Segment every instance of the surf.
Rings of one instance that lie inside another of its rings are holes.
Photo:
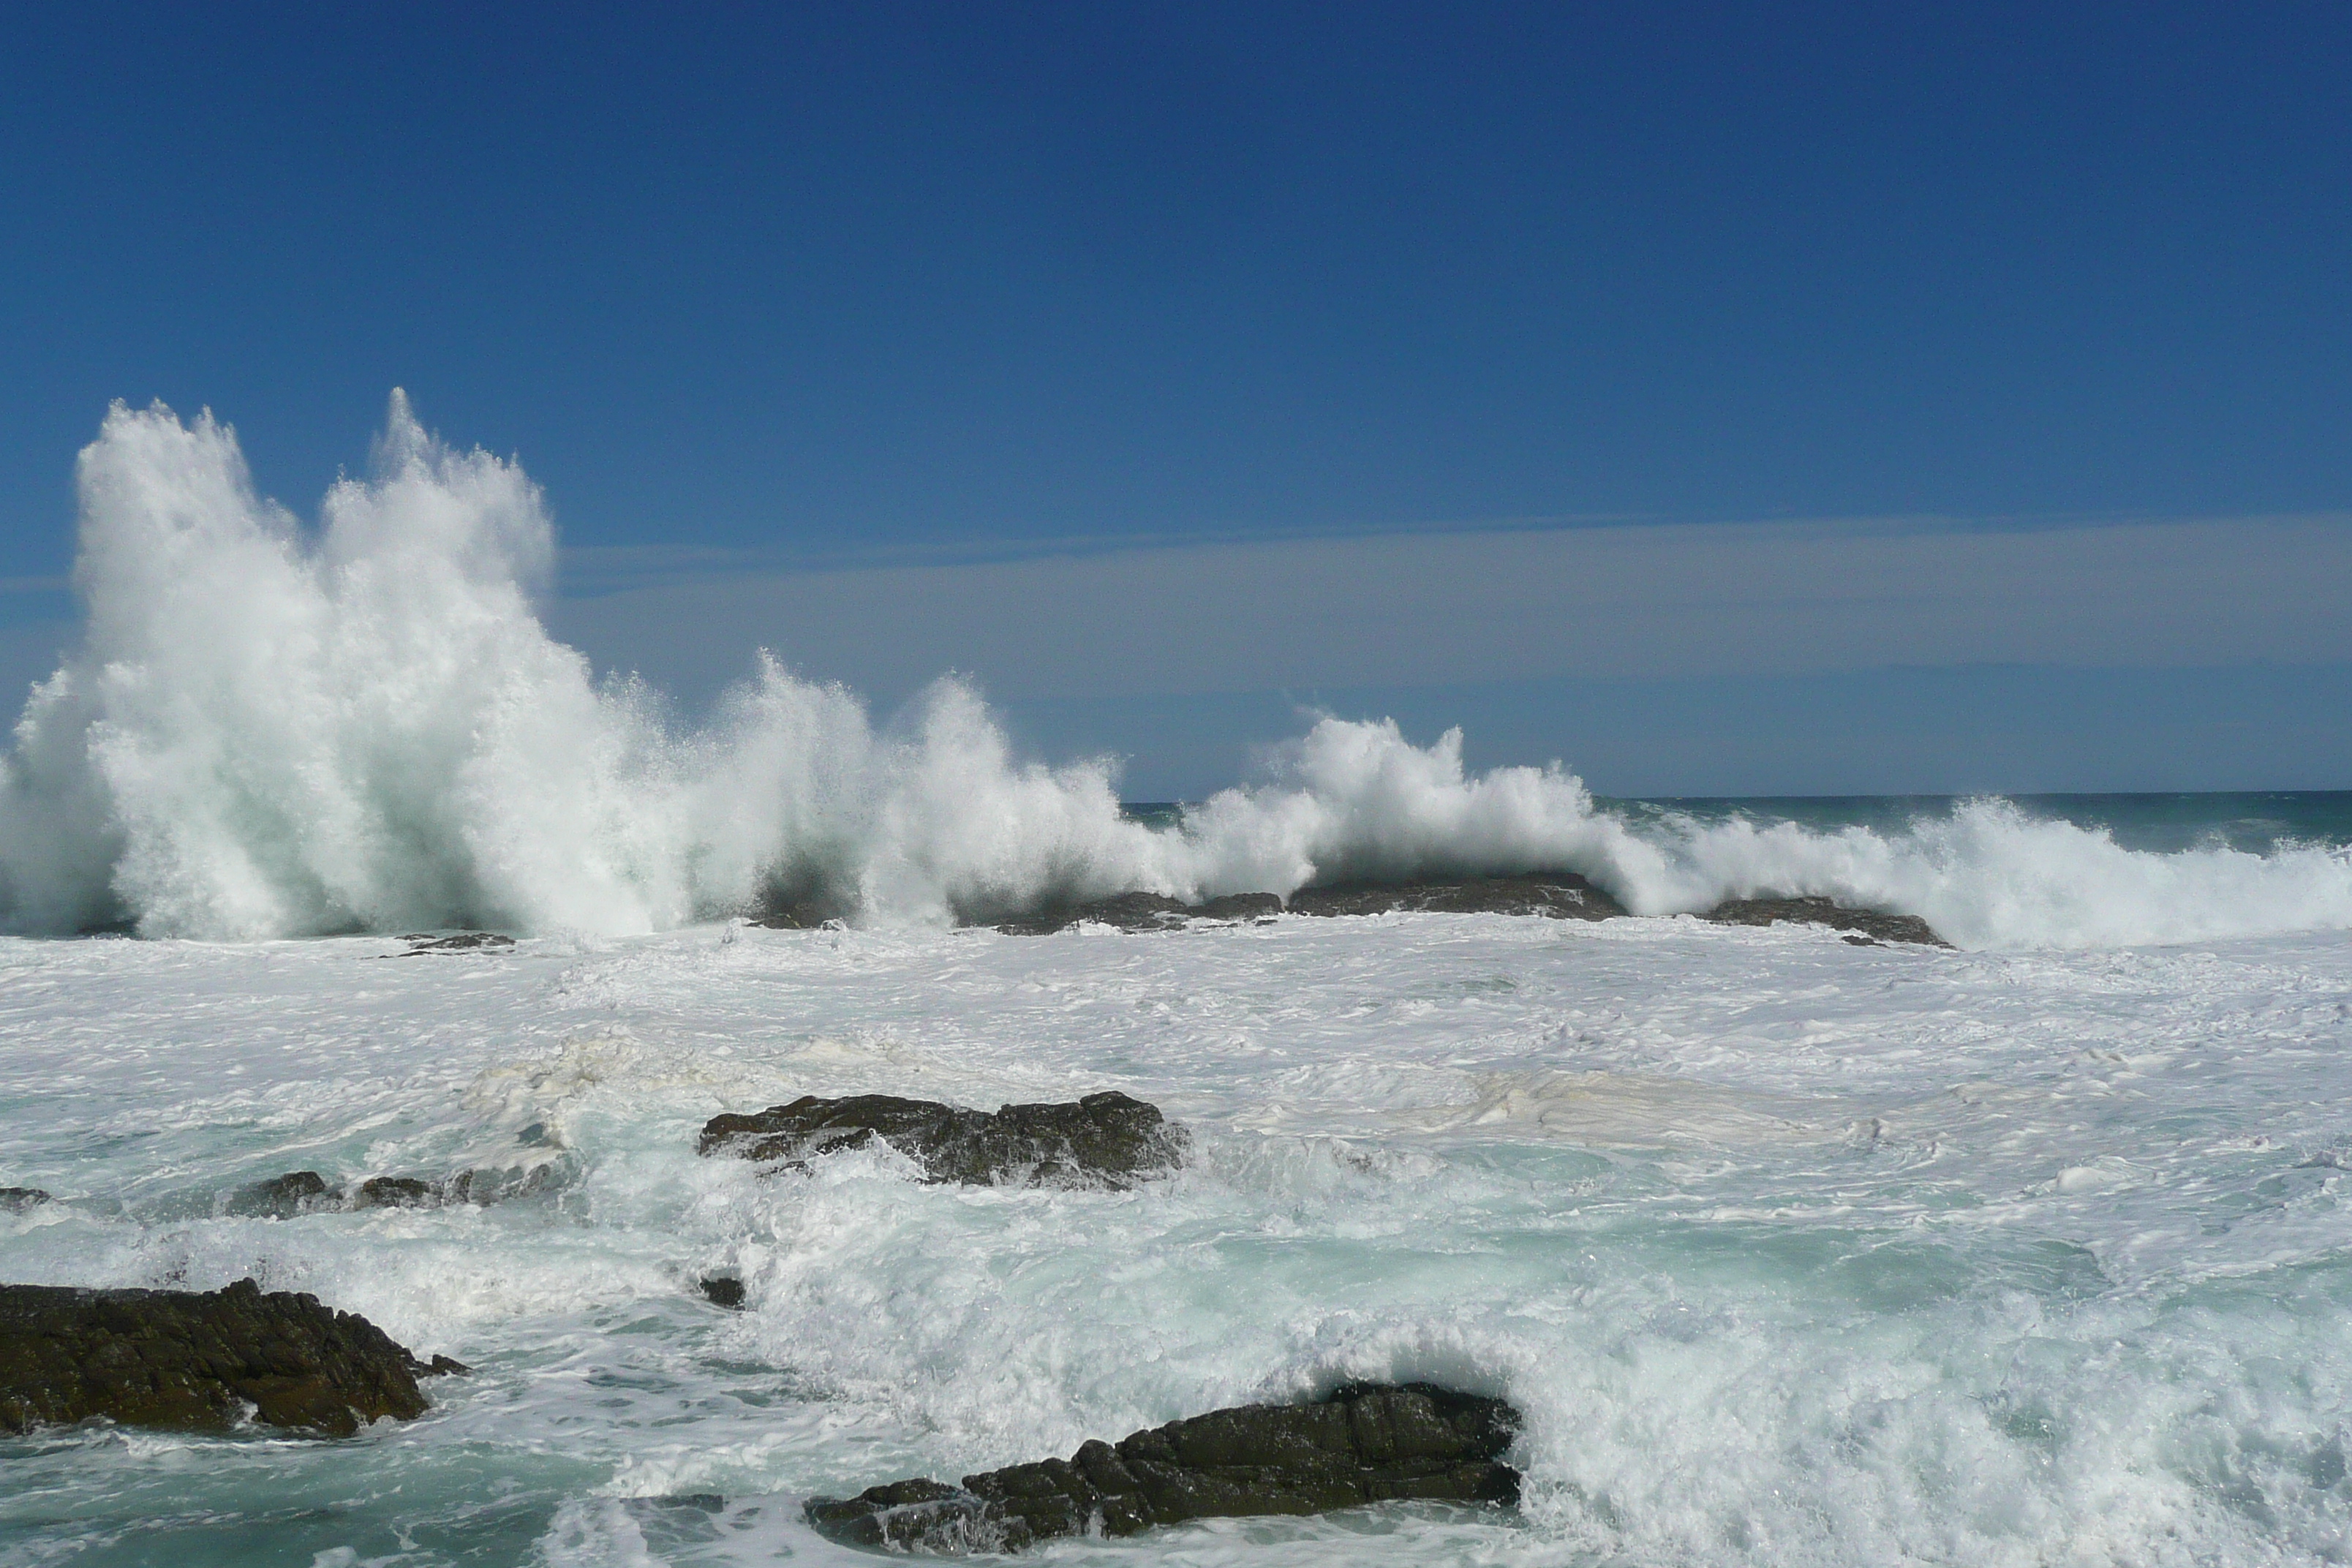
[[[122,929],[145,937],[238,941],[446,927],[620,935],[658,931],[814,897],[865,926],[940,927],[1135,890],[1190,900],[1332,882],[1572,869],[1643,916],[1704,910],[1725,898],[1806,893],[1918,915],[1967,948],[2114,946],[2352,927],[2352,850],[2328,842],[2152,853],[1999,799],[1967,801],[1895,829],[1623,813],[1602,805],[1564,764],[1468,769],[1459,729],[1417,746],[1392,722],[1323,715],[1242,781],[1155,827],[1121,810],[1116,758],[1049,764],[1019,756],[971,682],[947,676],[885,720],[844,686],[803,678],[763,648],[709,715],[684,720],[660,692],[550,637],[539,612],[554,585],[556,529],[547,498],[516,461],[441,442],[395,390],[366,476],[337,481],[309,524],[257,490],[229,425],[116,404],[77,463],[81,643],[28,698],[0,772],[0,926],[28,935]]]

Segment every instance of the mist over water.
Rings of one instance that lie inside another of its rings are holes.
[[[1218,793],[1164,830],[1123,816],[1111,760],[1050,767],[1017,758],[971,685],[946,678],[883,723],[848,689],[797,678],[762,650],[707,721],[684,722],[640,682],[597,679],[584,655],[549,637],[534,607],[551,584],[554,532],[544,497],[516,464],[428,436],[397,392],[368,478],[335,484],[311,529],[256,490],[227,426],[117,405],[79,462],[83,646],[30,696],[0,777],[0,925],[28,934],[128,927],[143,935],[235,940],[450,926],[625,935],[677,927],[780,900],[814,901],[868,927],[938,925],[1136,889],[1190,899],[1341,879],[1553,869],[1582,871],[1640,914],[1701,910],[1729,895],[1811,893],[1919,914],[1966,947],[2132,944],[2352,926],[2352,853],[2331,842],[2151,853],[2000,800],[1964,802],[1900,825],[1832,826],[1603,809],[1564,767],[1465,770],[1458,731],[1418,748],[1391,723],[1323,718],[1269,760],[1264,778]]]

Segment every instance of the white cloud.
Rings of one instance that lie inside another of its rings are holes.
[[[759,645],[800,668],[889,699],[950,667],[978,674],[1003,699],[1033,700],[1580,677],[1613,679],[1801,673],[1866,667],[2014,663],[2145,668],[2352,659],[2352,521],[2324,516],[1993,530],[1868,522],[1618,526],[1541,531],[1455,531],[1148,547],[988,562],[719,573],[706,554],[688,571],[646,559],[648,584],[556,605],[557,629],[608,666],[634,668],[691,690],[740,673]]]

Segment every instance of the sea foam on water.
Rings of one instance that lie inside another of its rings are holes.
[[[1190,900],[1337,880],[1549,870],[1580,871],[1643,915],[1702,910],[1728,896],[1812,893],[1918,914],[1963,946],[2112,945],[2352,925],[2352,859],[2338,847],[2147,854],[2000,801],[1973,802],[1896,833],[1664,817],[1637,826],[1601,808],[1562,766],[1465,769],[1458,731],[1418,748],[1392,724],[1325,717],[1272,758],[1265,778],[1216,794],[1164,831],[1123,817],[1109,759],[1051,767],[1017,759],[970,683],[943,678],[885,725],[845,688],[796,678],[765,650],[703,724],[681,725],[635,679],[596,677],[585,657],[548,636],[534,605],[551,585],[554,533],[543,495],[514,462],[440,444],[395,392],[369,478],[337,482],[312,530],[256,491],[229,426],[117,405],[79,462],[83,643],[27,702],[0,782],[0,923],[30,933],[127,926],[143,935],[232,940],[448,926],[617,934],[670,929],[781,900],[814,899],[866,925],[937,925],[1138,889]]]
[[[371,478],[337,484],[311,528],[257,495],[225,426],[118,407],[80,463],[84,643],[28,703],[0,779],[0,912],[21,933],[117,926],[211,942],[0,941],[0,1181],[52,1195],[0,1217],[0,1278],[26,1282],[305,1289],[475,1373],[436,1384],[425,1417],[334,1445],[74,1428],[12,1440],[0,1456],[0,1562],[740,1563],[852,1560],[807,1531],[801,1502],[905,1475],[962,1476],[1202,1411],[1367,1379],[1422,1379],[1508,1398],[1524,1414],[1519,1511],[1402,1508],[1060,1542],[1041,1560],[1255,1564],[2318,1564],[2352,1557],[2352,1260],[2343,1064],[2352,1031],[2352,869],[2341,847],[2146,852],[1998,799],[1830,829],[1597,803],[1565,768],[1465,769],[1458,732],[1416,747],[1391,723],[1319,720],[1246,784],[1154,830],[1120,814],[1112,766],[1023,762],[969,685],[943,680],[889,720],[763,656],[699,724],[550,638],[535,613],[554,558],[544,499],[514,464],[434,442],[396,396]],[[1191,1131],[1182,1170],[1123,1192],[927,1184],[888,1148],[853,1149],[786,1173],[695,1154],[707,1119],[818,1094],[907,1093],[984,1109],[1114,1088],[1157,1104]],[[1644,916],[1759,893],[1816,894],[1923,915],[1969,952],[1849,947],[1822,930],[1425,914],[1022,938],[941,928],[1033,903],[1141,889],[1190,899],[1334,879],[1580,870]],[[499,1203],[257,1215],[233,1196],[289,1173],[448,1180],[528,1162],[549,1181]],[[408,954],[372,935],[279,945],[236,939],[499,926],[525,941]],[[717,914],[806,899],[855,916],[845,931],[694,929]],[[701,1279],[740,1280],[740,1311],[712,1306]]]

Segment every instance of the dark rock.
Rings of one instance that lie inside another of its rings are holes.
[[[1514,1504],[1521,1478],[1501,1460],[1520,1426],[1517,1412],[1500,1401],[1416,1384],[1350,1384],[1311,1405],[1243,1406],[1134,1433],[1116,1445],[1090,1440],[1068,1460],[1051,1459],[966,1477],[959,1488],[922,1478],[877,1486],[848,1500],[813,1499],[805,1507],[812,1526],[835,1540],[857,1545],[935,1552],[1016,1551],[1042,1540],[1097,1531],[1112,1537],[1201,1518],[1315,1513],[1395,1500]]]
[[[1266,920],[1282,913],[1284,907],[1281,900],[1271,892],[1248,892],[1217,896],[1190,909],[1192,919],[1231,921]]]
[[[742,1279],[726,1276],[709,1276],[699,1279],[699,1287],[706,1299],[717,1306],[732,1310],[742,1309],[746,1299],[746,1289]]]
[[[760,1162],[803,1162],[820,1154],[866,1145],[877,1138],[921,1164],[929,1183],[1124,1185],[1171,1171],[1181,1159],[1183,1135],[1156,1108],[1113,1090],[1070,1102],[1006,1105],[992,1113],[879,1094],[828,1099],[810,1096],[751,1115],[723,1114],[706,1123],[698,1144],[700,1154],[726,1153]]]
[[[1574,872],[1544,872],[1517,876],[1391,884],[1356,882],[1304,888],[1293,894],[1287,906],[1292,913],[1319,916],[1366,915],[1394,911],[1485,912],[1594,921],[1625,915],[1628,911],[1613,898]]]
[[[1047,934],[1081,923],[1103,923],[1129,932],[1182,929],[1191,918],[1191,907],[1172,898],[1138,890],[1070,906],[1051,908],[1034,915],[1000,923],[996,929],[1007,934],[1030,935]]]
[[[129,1425],[192,1431],[226,1431],[249,1413],[263,1425],[346,1436],[379,1416],[415,1417],[426,1408],[416,1376],[466,1370],[445,1356],[425,1364],[361,1316],[330,1310],[309,1294],[264,1293],[250,1279],[213,1292],[0,1285],[0,1431],[21,1433],[38,1426],[104,1416]]]
[[[1767,926],[1782,921],[1816,925],[1859,933],[1882,942],[1906,942],[1945,948],[1952,946],[1918,916],[1844,907],[1824,895],[1782,898],[1763,898],[1727,900],[1699,917],[1717,923]]]
[[[553,1163],[543,1163],[528,1166],[468,1169],[443,1181],[412,1176],[380,1176],[364,1181],[350,1193],[328,1184],[317,1172],[300,1170],[240,1188],[227,1199],[226,1211],[231,1215],[289,1218],[307,1214],[377,1207],[436,1207],[451,1204],[484,1205],[541,1194],[560,1185],[561,1174]]]
[[[748,919],[749,924],[769,929],[793,930],[818,930],[842,921],[845,917],[832,903],[820,901],[803,901],[766,908]]]
[[[52,1201],[51,1194],[43,1190],[25,1187],[0,1187],[0,1212],[21,1212]]]
[[[443,1196],[432,1183],[413,1177],[382,1176],[362,1182],[350,1198],[349,1205],[352,1208],[436,1206]]]
[[[306,1170],[289,1173],[238,1189],[227,1201],[226,1211],[230,1215],[288,1218],[316,1210],[339,1206],[342,1198],[340,1190],[331,1188],[317,1172]]]
[[[471,931],[436,938],[428,933],[413,933],[400,938],[414,944],[404,956],[414,956],[421,953],[500,950],[510,949],[516,945],[515,939],[502,934],[482,931]]]
[[[1034,914],[1000,923],[995,929],[1007,934],[1026,935],[1049,934],[1081,923],[1099,923],[1130,932],[1182,930],[1194,921],[1226,922],[1269,918],[1281,912],[1282,901],[1271,893],[1228,894],[1192,906],[1167,896],[1146,892],[1129,892],[1078,904],[1052,907]]]

